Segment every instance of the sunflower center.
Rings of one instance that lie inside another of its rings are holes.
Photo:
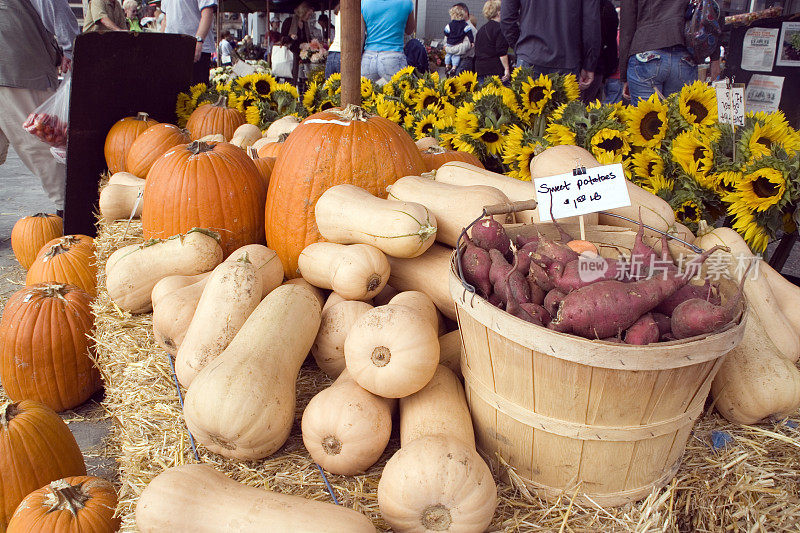
[[[424,133],[430,133],[433,129],[433,124],[429,123],[427,123],[422,126],[421,131]]]
[[[434,95],[428,95],[423,101],[423,107],[428,107],[434,105],[438,102],[438,98]]]
[[[646,171],[648,176],[652,176],[654,174],[655,168],[655,162],[653,161],[649,161],[646,167]]]
[[[708,115],[708,111],[705,106],[698,102],[694,100],[689,100],[687,103],[687,107],[689,108],[689,112],[695,116],[696,123],[702,122]]]
[[[624,145],[623,141],[620,137],[616,136],[609,138],[605,139],[596,145],[597,147],[605,151],[610,152],[616,152],[622,149]]]
[[[255,83],[255,89],[260,95],[264,95],[269,94],[270,90],[270,83],[265,80],[260,80]]]
[[[334,107],[333,103],[329,101],[325,101],[327,102],[323,102],[320,107],[321,110],[325,110],[330,109]]]
[[[764,137],[760,137],[757,139],[757,143],[761,144],[766,147],[766,148],[771,149],[773,143],[772,142],[769,138]]]
[[[681,211],[684,216],[684,220],[694,220],[698,218],[698,214],[697,210],[695,206],[690,204],[687,204],[682,207]]]
[[[762,176],[753,181],[752,184],[753,192],[760,198],[771,198],[779,193],[779,187],[768,179]]]
[[[699,146],[694,149],[692,156],[693,154],[693,159],[695,163],[699,163],[706,155],[706,151],[704,147],[700,146]]]
[[[480,137],[482,141],[489,144],[497,142],[500,138],[498,134],[492,131],[488,131],[483,133]]]
[[[545,94],[543,87],[539,86],[534,86],[536,87],[532,87],[528,94],[529,101],[532,103],[536,103],[543,99]]]
[[[653,139],[658,135],[663,124],[662,120],[659,117],[657,111],[648,111],[641,120],[641,133],[643,138],[648,141]]]

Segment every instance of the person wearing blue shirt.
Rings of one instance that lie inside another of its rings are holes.
[[[397,72],[407,66],[407,61],[404,52],[404,35],[413,33],[415,28],[414,7],[412,0],[362,0],[361,4],[362,22],[362,28],[365,34],[364,48],[361,65],[361,75],[375,82],[385,83]]]

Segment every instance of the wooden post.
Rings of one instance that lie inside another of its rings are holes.
[[[340,5],[341,57],[341,74],[342,78],[341,87],[341,103],[343,108],[349,104],[361,105],[360,82],[361,44],[361,27],[360,0],[341,0]]]
[[[219,52],[219,44],[221,25],[221,19],[222,15],[220,10],[217,8],[215,16],[215,32],[213,37],[218,41],[215,44],[217,52],[217,67],[221,67],[221,55]]]

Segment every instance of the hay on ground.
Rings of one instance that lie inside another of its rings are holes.
[[[499,503],[490,531],[629,531],[633,532],[797,531],[800,527],[800,432],[789,425],[779,423],[756,426],[741,426],[728,423],[714,412],[703,416],[695,428],[678,474],[667,487],[655,491],[642,502],[619,508],[579,505],[573,501],[573,494],[564,494],[559,501],[550,504],[528,491],[509,470],[510,483],[498,481]],[[141,241],[141,225],[134,221],[123,240],[127,223],[119,222],[101,228],[97,239],[99,283],[94,310],[96,317],[97,362],[105,381],[106,393],[103,405],[115,422],[110,439],[119,463],[122,531],[136,531],[134,512],[137,498],[150,480],[166,468],[195,461],[172,376],[168,356],[154,341],[151,314],[132,316],[116,307],[105,292],[103,266],[109,254],[119,247]],[[213,465],[240,482],[328,502],[332,501],[320,474],[303,446],[299,428],[300,414],[312,396],[331,382],[310,360],[303,366],[297,383],[298,397],[295,426],[287,443],[276,454],[262,461],[242,462],[226,460],[199,447],[201,461]],[[394,436],[382,458],[364,476],[328,476],[339,502],[368,515],[381,531],[388,531],[388,525],[381,520],[377,504],[377,486],[384,463],[398,449],[399,441]],[[728,432],[735,441],[718,451],[711,449],[711,430]]]

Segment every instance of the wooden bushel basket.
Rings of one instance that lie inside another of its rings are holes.
[[[616,506],[639,500],[668,482],[677,472],[691,429],[702,411],[713,380],[725,355],[741,341],[744,330],[744,303],[737,319],[715,334],[646,346],[636,346],[586,339],[536,326],[506,313],[465,289],[456,272],[455,253],[449,281],[463,343],[461,367],[479,449],[492,461],[502,458],[530,488],[551,501],[561,495],[589,504],[587,497],[602,506]],[[600,226],[587,228],[587,239],[597,244],[601,251],[632,249],[635,232],[621,228]],[[724,300],[737,290],[730,280],[720,280],[720,290]],[[693,252],[673,241],[669,245],[675,254]],[[507,229],[510,236],[533,230],[526,226]]]

